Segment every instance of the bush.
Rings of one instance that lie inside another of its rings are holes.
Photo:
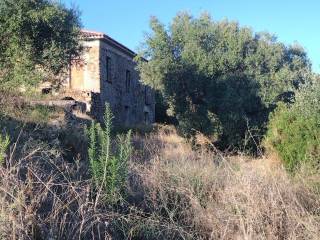
[[[265,145],[269,152],[276,152],[283,161],[287,169],[292,172],[304,163],[310,164],[315,167],[320,167],[320,86],[319,82],[306,86],[297,94],[295,102],[292,106],[281,104],[277,107],[276,111],[272,114],[265,139]]]
[[[107,103],[104,118],[104,130],[99,123],[93,122],[89,130],[87,130],[87,135],[89,139],[89,147],[88,152],[91,172],[94,184],[99,194],[102,194],[108,201],[115,202],[121,199],[126,186],[128,170],[128,160],[131,154],[131,130],[124,136],[119,134],[116,138],[116,149],[112,149],[112,138],[111,133],[113,116],[109,105]]]

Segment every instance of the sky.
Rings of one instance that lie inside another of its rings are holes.
[[[267,31],[276,35],[279,41],[289,45],[297,42],[305,48],[312,62],[314,71],[320,73],[320,0],[60,0],[69,7],[75,6],[80,10],[83,25],[85,29],[103,32],[133,50],[137,50],[144,39],[145,33],[150,32],[149,21],[151,16],[156,16],[163,24],[169,24],[178,11],[186,11],[190,13],[194,16],[198,16],[203,12],[209,12],[214,20],[221,20],[226,19],[238,21],[241,26],[249,26],[256,32]]]

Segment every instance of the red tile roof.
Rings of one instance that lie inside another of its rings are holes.
[[[100,32],[85,30],[81,30],[81,34],[83,38],[88,39],[86,38],[99,39],[104,38],[106,35],[104,33]]]
[[[135,57],[137,54],[133,51],[117,41],[105,34],[101,32],[92,31],[86,30],[81,30],[81,34],[83,39],[86,40],[102,40],[113,46],[126,53],[132,57]]]

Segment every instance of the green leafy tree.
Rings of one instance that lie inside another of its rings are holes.
[[[152,18],[150,24],[152,31],[146,38],[141,55],[150,61],[139,61],[138,69],[140,70],[142,80],[162,93],[164,101],[164,106],[168,106],[168,113],[177,118],[179,127],[183,133],[190,136],[199,131],[217,140],[222,147],[241,146],[247,141],[248,129],[259,129],[256,140],[260,139],[269,113],[274,107],[280,96],[289,95],[302,84],[309,80],[311,73],[309,60],[304,50],[298,45],[288,47],[277,41],[275,37],[267,33],[255,33],[248,27],[239,27],[239,23],[226,21],[217,22],[212,20],[208,14],[203,14],[199,18],[195,18],[185,13],[180,13],[173,20],[169,28],[160,23],[156,18]]]
[[[303,164],[309,164],[315,169],[319,170],[320,162],[319,163],[320,155],[320,81],[316,81],[311,84],[306,85],[296,94],[294,104],[290,105],[283,104],[279,104],[275,112],[271,115],[267,133],[265,139],[264,144],[269,152],[276,152],[279,157],[283,160],[285,165],[289,171],[293,172],[299,168]]]
[[[128,161],[131,155],[132,150],[131,143],[131,130],[124,136],[119,134],[113,142],[112,133],[111,135],[112,127],[112,123],[113,115],[110,107],[107,103],[104,118],[104,128],[98,123],[93,122],[91,126],[87,131],[87,135],[89,140],[89,145],[88,152],[92,177],[95,188],[98,192],[98,195],[102,195],[108,202],[115,202],[122,199],[127,184],[128,168]],[[112,149],[112,143],[116,143],[116,147]]]
[[[81,27],[78,11],[72,9],[68,9],[63,5],[57,1],[45,0],[0,0],[0,7],[0,86],[3,88],[13,88],[23,85],[25,86],[37,84],[42,80],[58,81],[55,77],[64,71],[72,58],[78,55],[81,49],[78,41]]]

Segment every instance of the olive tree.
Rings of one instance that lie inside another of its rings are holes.
[[[45,0],[0,0],[0,84],[1,88],[14,88],[18,86],[34,85],[43,80],[54,80],[66,67],[69,63],[70,59],[78,55],[80,50],[79,37],[81,26],[78,10],[72,9],[68,9],[63,5],[57,1]]]
[[[276,102],[289,96],[302,84],[310,79],[311,71],[311,65],[303,48],[298,45],[286,46],[269,33],[254,33],[249,27],[240,27],[238,23],[225,20],[221,21],[215,21],[207,14],[202,14],[199,18],[195,18],[185,13],[180,13],[175,17],[170,25],[166,26],[159,22],[157,18],[153,17],[150,22],[151,32],[147,35],[142,48],[141,55],[149,61],[139,61],[139,69],[142,80],[162,93],[165,105],[169,106],[167,112],[177,118],[179,129],[185,134],[190,136],[199,131],[211,137],[224,147],[235,146],[239,147],[251,142],[251,146],[261,138],[268,115],[273,109]],[[258,136],[253,142],[256,132]]]

